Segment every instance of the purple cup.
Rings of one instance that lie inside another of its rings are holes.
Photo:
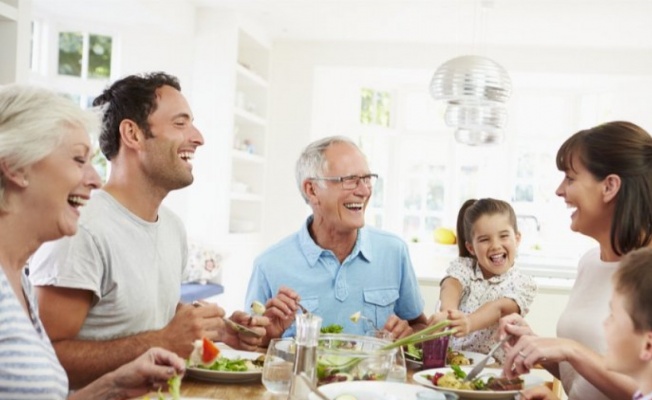
[[[445,366],[446,362],[449,339],[449,335],[428,341],[422,343],[423,361],[423,369],[440,368]]]

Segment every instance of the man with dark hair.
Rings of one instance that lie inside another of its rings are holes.
[[[224,324],[224,310],[216,305],[201,307],[179,304],[181,278],[187,259],[186,233],[182,221],[161,203],[169,192],[188,186],[193,182],[191,161],[197,148],[205,143],[203,137],[193,124],[193,115],[175,77],[162,73],[132,75],[115,82],[93,102],[103,110],[103,127],[100,139],[102,151],[111,162],[110,176],[105,186],[96,191],[81,215],[77,235],[44,245],[30,262],[30,278],[37,288],[41,318],[73,388],[79,387],[131,360],[152,346],[165,347],[186,358],[192,352],[194,340],[204,337],[244,349],[256,347],[261,340],[239,335]],[[243,312],[235,312],[232,319],[253,326],[262,335],[266,318],[258,317],[252,320]]]

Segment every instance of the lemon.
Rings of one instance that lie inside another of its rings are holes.
[[[456,236],[455,232],[449,229],[440,227],[440,228],[435,229],[434,234],[434,238],[435,242],[440,244],[451,245],[456,244]]]

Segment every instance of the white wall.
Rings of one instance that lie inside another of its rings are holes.
[[[346,133],[336,131],[343,126],[339,121],[330,121],[322,115],[314,116],[320,111],[312,108],[321,103],[316,97],[315,76],[320,67],[346,67],[357,71],[366,70],[370,73],[391,69],[422,76],[424,70],[434,71],[440,64],[453,57],[471,50],[455,46],[406,44],[277,42],[273,48],[271,91],[271,118],[270,135],[273,139],[268,151],[269,165],[263,242],[268,245],[296,230],[308,212],[299,195],[294,180],[294,163],[303,147],[317,135]],[[530,94],[532,85],[543,86],[542,93],[554,93],[593,87],[597,101],[607,101],[611,117],[634,120],[645,128],[652,129],[652,115],[644,109],[652,99],[650,94],[652,86],[652,51],[622,50],[553,49],[530,47],[508,48],[489,48],[484,54],[496,60],[519,79],[514,80],[514,92],[518,93],[519,85],[527,86]],[[587,127],[580,125],[582,118],[577,118],[577,129]],[[313,126],[313,120],[320,120],[320,126]],[[548,118],[543,109],[540,118]],[[333,119],[340,118],[339,113],[333,113]],[[423,83],[425,89],[429,83],[426,79]],[[603,95],[614,91],[617,95]]]

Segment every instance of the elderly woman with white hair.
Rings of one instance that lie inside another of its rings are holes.
[[[100,178],[91,164],[92,150],[89,133],[98,126],[98,119],[93,113],[82,110],[70,101],[47,90],[29,86],[9,85],[0,88],[0,322],[0,398],[51,399],[126,399],[144,394],[155,388],[164,386],[168,379],[184,372],[184,361],[173,353],[162,349],[153,348],[135,360],[104,376],[82,389],[69,394],[67,376],[59,362],[38,316],[38,309],[25,269],[28,259],[43,242],[76,234],[80,208],[89,199],[91,191],[101,186]]]

